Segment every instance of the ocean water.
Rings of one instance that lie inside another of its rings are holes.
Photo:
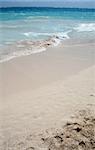
[[[42,47],[42,51],[41,49],[32,49],[30,45],[26,46],[25,45],[23,46],[24,41],[33,41],[35,42],[41,40],[45,40],[49,39],[53,37],[57,37],[55,41],[56,42],[55,46],[59,45],[59,41],[73,39],[71,40],[90,41],[95,41],[95,9],[85,9],[65,8],[0,8],[0,62],[9,60],[15,57],[18,57],[24,55],[28,55],[43,51],[46,49]],[[17,49],[16,45],[19,41],[19,45]]]

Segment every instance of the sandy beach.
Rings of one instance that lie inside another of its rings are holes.
[[[28,56],[16,58],[6,62],[0,63],[0,127],[0,149],[3,150],[74,150],[90,150],[95,149],[95,113],[95,51],[95,43],[69,44],[65,44],[55,47],[48,48],[47,51],[40,53]],[[89,128],[89,133],[91,132],[89,138],[84,138],[80,135],[84,133],[79,131],[83,129],[86,132]],[[68,136],[72,135],[71,136],[71,142],[68,142],[62,134],[66,135],[68,130]],[[67,121],[72,122],[70,128],[68,128]],[[93,139],[92,145],[86,142]],[[76,128],[78,129],[77,134],[75,134]],[[77,122],[77,127],[75,126],[74,122]],[[72,132],[73,128],[75,129],[74,133]],[[73,134],[77,135],[72,138]],[[78,139],[78,143],[74,142]],[[84,140],[80,141],[81,137]],[[69,143],[73,144],[73,146],[68,144]],[[84,118],[88,118],[86,121]],[[66,148],[66,143],[68,146]],[[85,121],[85,125],[83,122]],[[89,124],[89,126],[86,125]]]

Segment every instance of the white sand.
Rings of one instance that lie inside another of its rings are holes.
[[[7,90],[7,91],[11,89],[11,92],[6,94],[6,90],[5,92],[4,89],[3,85],[4,80],[2,82],[2,86],[0,105],[0,133],[1,131],[0,138],[0,145],[2,150],[20,150],[20,148],[17,148],[18,143],[31,134],[33,135],[35,134],[39,134],[44,131],[48,129],[48,130],[52,128],[59,128],[65,124],[70,118],[72,116],[80,110],[86,109],[89,107],[94,110],[95,108],[95,79],[94,81],[95,73],[95,65],[91,66],[87,65],[88,67],[83,68],[74,73],[76,74],[74,75],[72,74],[63,80],[59,78],[54,81],[50,83],[42,84],[42,86],[31,89],[29,84],[29,88],[25,89],[23,89],[23,82],[22,85],[22,89],[24,90],[21,90],[21,85],[19,85],[19,80],[17,75],[17,81],[14,81],[14,85],[16,82],[16,86],[15,90],[18,86],[19,91],[14,92],[14,89],[12,90],[10,85],[8,85],[4,84],[5,85],[10,88],[8,89]],[[14,65],[12,61],[11,66]],[[5,65],[5,69],[6,67],[8,65]],[[27,78],[28,80],[28,76],[26,76]],[[11,80],[10,80],[10,84],[11,84]],[[16,67],[16,62],[15,65]]]

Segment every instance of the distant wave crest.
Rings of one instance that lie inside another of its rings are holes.
[[[81,24],[77,27],[73,28],[79,32],[86,32],[95,31],[95,23],[83,23]]]

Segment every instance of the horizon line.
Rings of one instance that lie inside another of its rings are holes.
[[[0,6],[0,8],[59,8],[72,9],[95,9],[95,8],[83,7],[71,7],[73,6],[69,7],[66,6],[62,7],[64,6],[57,7],[59,6]]]

